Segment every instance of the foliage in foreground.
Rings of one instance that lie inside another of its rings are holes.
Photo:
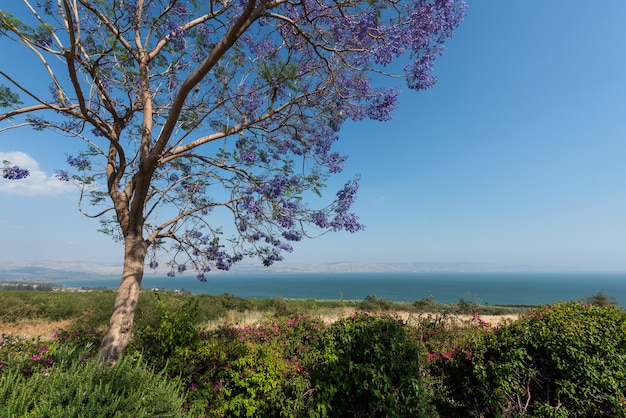
[[[169,378],[164,370],[155,374],[143,359],[123,358],[112,368],[99,366],[97,359],[84,357],[89,354],[80,345],[63,347],[58,350],[67,352],[49,354],[46,346],[38,349],[39,354],[20,359],[32,349],[41,345],[30,341],[11,341],[10,345],[22,346],[23,352],[10,351],[14,358],[18,357],[17,361],[5,362],[4,356],[0,378],[0,417],[23,417],[27,416],[55,418],[82,417],[98,417],[179,416],[185,399],[180,380]],[[9,339],[5,337],[3,343],[9,343]],[[3,354],[9,351],[2,347]]]
[[[423,384],[420,369],[420,344],[407,329],[407,323],[388,315],[372,316],[360,313],[327,327],[319,318],[301,315],[276,319],[267,323],[240,328],[222,328],[212,332],[194,332],[193,314],[197,307],[193,305],[176,312],[163,311],[163,321],[156,327],[145,329],[131,346],[136,353],[142,353],[156,365],[167,368],[174,375],[183,376],[188,382],[190,408],[197,411],[203,409],[208,416],[309,416],[314,417],[385,416],[431,416],[435,411],[426,400],[427,390]]]
[[[385,416],[400,417],[421,417],[436,416],[435,412],[428,400],[428,392],[422,381],[420,351],[419,342],[407,330],[406,324],[395,318],[388,316],[355,315],[333,324],[321,340],[321,353],[322,359],[312,374],[317,409],[324,412],[322,416],[347,417]]]
[[[611,305],[605,306],[589,305],[578,302],[568,302],[535,309],[518,320],[489,333],[480,334],[460,345],[447,358],[437,357],[431,365],[431,371],[442,379],[439,410],[454,416],[509,417],[529,416],[550,417],[626,416],[626,311]]]
[[[137,416],[147,411],[149,415],[170,416],[327,417],[428,417],[432,416],[535,417],[626,416],[626,311],[614,306],[597,306],[572,301],[534,309],[516,321],[493,327],[482,320],[478,314],[466,322],[447,315],[426,315],[403,321],[389,315],[357,314],[328,326],[315,316],[298,314],[247,327],[225,327],[208,332],[197,329],[198,304],[190,300],[174,309],[163,303],[158,306],[159,320],[139,329],[127,355],[112,370],[96,368],[95,351],[100,334],[88,332],[60,332],[51,341],[29,340],[5,336],[0,347],[0,392],[1,416],[22,416],[31,412],[38,416],[59,416],[53,406],[60,404],[77,416],[89,412],[88,416]],[[92,414],[90,408],[98,408],[102,399],[113,407]]]

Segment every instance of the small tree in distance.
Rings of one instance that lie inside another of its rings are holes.
[[[607,306],[618,305],[619,303],[616,297],[606,294],[602,290],[596,294],[585,297],[584,300],[589,304],[599,306]]]
[[[389,120],[396,103],[398,88],[377,88],[372,79],[387,74],[384,68],[399,58],[407,60],[403,75],[409,88],[419,90],[432,86],[437,79],[430,73],[435,59],[464,16],[463,0],[312,0],[188,0],[27,0],[5,3],[0,11],[1,42],[15,41],[40,62],[41,76],[36,81],[20,76],[20,67],[6,59],[0,67],[0,106],[7,110],[0,115],[0,131],[27,126],[40,131],[53,131],[85,142],[85,152],[66,156],[70,170],[56,172],[59,178],[77,184],[81,191],[79,209],[88,216],[101,219],[101,231],[124,243],[123,271],[110,326],[100,348],[103,358],[116,361],[130,339],[144,266],[155,268],[165,256],[172,276],[193,269],[201,282],[211,269],[227,270],[244,257],[258,257],[266,267],[282,259],[282,253],[291,251],[293,242],[328,231],[355,232],[363,228],[351,210],[358,188],[358,178],[348,181],[323,208],[310,208],[311,193],[320,195],[329,175],[340,172],[346,157],[331,149],[345,120]],[[212,220],[219,210],[230,215],[235,232],[226,234]],[[6,162],[3,177],[16,180],[29,174]],[[47,88],[41,89],[42,78],[47,79]]]

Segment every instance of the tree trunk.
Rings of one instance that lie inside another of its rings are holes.
[[[136,238],[127,236],[125,240],[124,263],[122,276],[108,330],[102,341],[100,349],[100,356],[102,360],[111,363],[115,363],[126,347],[132,335],[133,323],[140,290],[141,281],[143,276],[145,259],[148,245],[140,236]]]

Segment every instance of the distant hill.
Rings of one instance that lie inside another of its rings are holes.
[[[293,273],[334,273],[399,272],[521,272],[544,271],[553,270],[542,266],[518,265],[511,265],[488,263],[456,262],[423,262],[401,263],[369,263],[347,262],[336,262],[334,263],[318,263],[320,264],[306,263],[299,264],[293,263],[278,263],[272,266],[272,268],[266,271],[274,273],[278,272]],[[237,266],[238,271],[246,270],[248,266]],[[256,270],[260,269],[255,266],[250,268]]]
[[[233,267],[232,271],[236,274],[291,273],[364,273],[395,272],[520,272],[549,271],[553,270],[544,266],[514,265],[462,262],[424,262],[402,263],[368,263],[346,262],[324,263],[277,263],[269,268],[265,268],[256,263],[248,262],[243,262]],[[7,262],[0,266],[0,281],[25,280],[31,281],[78,278],[83,279],[91,277],[100,278],[107,276],[119,276],[122,270],[121,266],[81,262],[34,261],[30,262]],[[146,268],[146,275],[165,275],[167,271],[167,266],[155,272]]]
[[[6,281],[17,280],[26,280],[33,281],[55,279],[82,278],[93,276],[101,277],[104,276],[118,276],[121,272],[121,266],[116,266],[95,264],[83,262],[26,261],[20,262],[12,262],[0,264],[0,280]]]

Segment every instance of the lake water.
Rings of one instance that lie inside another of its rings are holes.
[[[199,282],[194,276],[170,278],[166,277],[146,276],[141,285],[146,288],[186,289],[195,294],[210,294],[217,295],[226,293],[245,298],[266,298],[280,296],[287,298],[361,300],[370,295],[397,301],[415,301],[433,296],[437,302],[444,303],[458,302],[462,298],[468,302],[496,304],[535,305],[583,298],[601,291],[616,298],[622,306],[626,306],[626,273],[420,273],[321,273],[238,274],[224,274],[208,275],[206,283]],[[74,280],[57,280],[53,283],[74,287],[103,287],[114,288],[118,286],[119,278]]]

